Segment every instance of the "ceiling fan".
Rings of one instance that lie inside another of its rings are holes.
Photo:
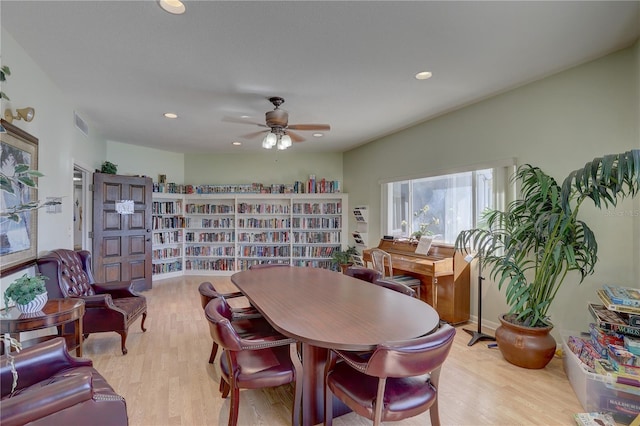
[[[331,127],[327,124],[288,124],[288,112],[279,107],[286,101],[281,97],[270,97],[269,100],[275,107],[273,111],[268,111],[265,115],[265,124],[252,122],[244,120],[226,117],[224,121],[246,124],[253,124],[267,129],[241,136],[247,138],[253,138],[266,133],[263,142],[263,147],[268,149],[276,146],[280,149],[286,149],[293,142],[301,142],[305,140],[303,136],[293,131],[329,131]]]

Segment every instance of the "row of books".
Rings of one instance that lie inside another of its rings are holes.
[[[199,185],[190,185],[171,183],[153,183],[153,192],[160,193],[189,194],[208,194],[227,193],[286,194],[325,193],[341,193],[341,187],[340,181],[334,180],[328,180],[324,178],[317,180],[313,174],[307,182],[297,181],[290,184],[264,184],[260,183],[242,184],[221,184]]]
[[[635,308],[640,312],[640,289],[618,286],[606,284],[602,286],[602,291],[611,303],[611,304]]]

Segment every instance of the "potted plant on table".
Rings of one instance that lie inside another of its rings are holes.
[[[5,291],[4,296],[4,300],[5,308],[7,308],[10,300],[14,301],[18,310],[23,313],[33,313],[41,311],[48,299],[45,283],[46,277],[42,275],[29,276],[28,274],[24,274],[9,285]]]
[[[338,265],[344,274],[345,269],[353,264],[352,256],[359,254],[355,246],[348,246],[346,250],[338,249],[333,251],[331,258],[334,264]]]
[[[521,183],[521,198],[509,203],[505,211],[489,210],[483,214],[484,226],[463,231],[457,236],[455,249],[466,252],[475,251],[484,267],[489,267],[491,279],[497,281],[500,291],[505,286],[506,300],[511,310],[500,318],[501,324],[496,331],[498,346],[507,361],[524,368],[544,368],[555,354],[556,342],[549,333],[553,326],[547,313],[559,289],[570,271],[578,271],[581,280],[593,273],[597,258],[597,245],[596,238],[590,227],[577,217],[580,207],[585,200],[590,199],[597,208],[608,208],[627,196],[635,196],[640,190],[640,149],[593,159],[582,168],[571,172],[560,185],[539,168],[527,164],[519,167],[513,179]],[[542,334],[540,340],[536,336]]]

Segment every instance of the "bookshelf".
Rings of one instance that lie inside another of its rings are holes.
[[[183,229],[184,225],[183,208],[183,197],[175,194],[153,194],[152,209],[152,273],[154,277],[168,278],[182,274],[183,268],[183,243],[184,239]]]
[[[231,196],[216,197],[205,195],[185,195],[185,274],[198,274],[212,271],[216,272],[235,271],[236,213],[236,200]]]
[[[171,229],[172,233],[180,230],[179,239],[175,234],[171,249],[181,249],[181,263],[178,271],[177,256],[173,259],[176,263],[175,270],[169,271],[159,268],[162,272],[153,276],[159,279],[179,274],[194,275],[226,275],[247,269],[252,265],[260,263],[278,263],[325,268],[330,269],[334,267],[330,259],[334,250],[345,247],[347,242],[345,230],[348,195],[339,193],[297,194],[176,194],[154,193],[152,198],[160,210],[167,201],[167,196],[176,204],[172,207],[181,211],[181,229]],[[154,237],[153,251],[164,249],[167,238]],[[163,259],[158,251],[158,264]]]

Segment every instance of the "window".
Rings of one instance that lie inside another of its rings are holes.
[[[483,211],[489,208],[493,209],[502,207],[504,202],[504,181],[509,171],[508,167],[513,168],[513,160],[508,166],[486,167],[466,171],[407,179],[383,183],[383,234],[398,237],[409,237],[418,233],[429,235],[435,235],[437,239],[453,244],[460,230],[476,227]]]

